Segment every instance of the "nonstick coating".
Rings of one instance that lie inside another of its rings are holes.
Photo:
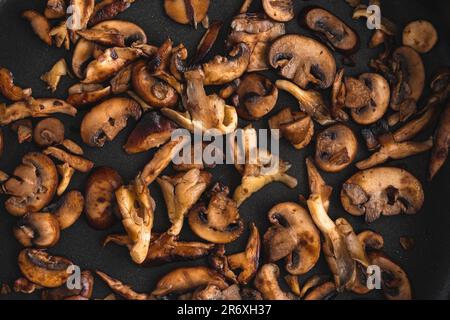
[[[342,183],[357,170],[353,166],[337,174],[324,174],[325,181],[335,187],[330,212],[331,218],[346,217],[357,231],[374,229],[385,237],[385,252],[401,265],[409,275],[415,299],[449,299],[450,279],[449,235],[450,223],[449,189],[450,166],[446,165],[431,184],[425,180],[430,153],[388,164],[405,168],[422,180],[426,195],[425,207],[416,215],[408,216],[383,217],[371,225],[365,224],[362,218],[352,217],[342,209],[338,196]],[[139,292],[151,292],[160,276],[177,267],[206,264],[206,260],[174,263],[152,268],[140,268],[133,264],[125,248],[112,245],[102,249],[101,242],[108,233],[120,233],[124,230],[119,222],[109,230],[101,232],[91,229],[83,216],[74,226],[62,232],[60,240],[56,247],[49,249],[51,253],[68,257],[83,269],[102,270],[130,285]],[[34,97],[49,97],[50,93],[39,79],[57,60],[63,57],[70,61],[71,55],[62,49],[48,47],[35,36],[27,22],[19,17],[24,9],[36,9],[42,12],[46,1],[0,0],[0,65],[12,70],[19,85],[33,88]],[[392,0],[384,2],[384,15],[393,19],[401,30],[407,22],[417,19],[427,19],[433,22],[440,34],[440,43],[430,54],[424,55],[428,81],[441,65],[450,65],[449,20],[445,14],[450,12],[449,1],[422,1]],[[308,195],[307,179],[304,163],[305,157],[312,154],[314,143],[305,150],[297,151],[284,140],[281,143],[281,156],[292,163],[291,173],[299,179],[299,187],[292,190],[280,184],[272,184],[250,198],[241,208],[241,215],[246,222],[256,222],[262,235],[268,226],[266,215],[270,208],[281,202],[298,200],[299,194]],[[163,12],[163,1],[149,0],[138,0],[118,18],[138,23],[147,33],[150,44],[160,45],[168,36],[177,44],[183,42],[192,53],[205,30],[201,27],[197,30],[174,23]],[[123,151],[122,146],[136,123],[130,122],[127,128],[112,142],[100,150],[84,146],[87,158],[93,160],[97,166],[109,166],[118,170],[126,181],[131,180],[142,167],[152,158],[154,151],[128,157]],[[3,207],[5,197],[1,196],[0,211],[0,283],[12,284],[20,275],[17,262],[20,246],[11,233],[17,219],[6,213]],[[364,21],[351,21],[351,8],[342,0],[328,1],[295,1],[296,12],[306,5],[315,4],[325,7],[340,17],[357,30],[361,37],[362,48],[356,55],[357,66],[345,69],[348,75],[356,75],[369,70],[367,66],[370,57],[374,57],[379,51],[365,48],[371,33],[366,27]],[[0,169],[10,174],[25,153],[39,150],[33,143],[18,144],[15,136],[9,128],[4,128],[6,139],[5,153],[0,160]],[[223,46],[230,20],[240,7],[242,0],[211,0],[210,20],[226,20],[224,29],[213,53],[223,53]],[[160,232],[166,230],[169,225],[164,202],[158,186],[154,183],[150,188],[157,205],[154,230]],[[241,178],[232,165],[213,168],[214,181],[221,181],[234,190]],[[76,118],[61,116],[65,124],[68,137],[80,143],[79,128],[81,120],[87,110],[80,111]],[[272,115],[285,106],[297,107],[296,101],[283,91]],[[317,266],[308,274],[301,277],[302,281],[314,274],[330,274],[322,256]],[[248,235],[247,231],[238,241],[226,247],[228,253],[238,252],[244,248]],[[69,188],[83,191],[87,176],[77,173]],[[411,251],[404,251],[399,244],[400,236],[408,236],[414,238],[415,246]],[[93,297],[100,298],[105,296],[111,291],[97,278]],[[65,76],[56,94],[60,98],[66,98],[67,87],[76,81]],[[338,295],[339,299],[383,298],[379,291],[363,297],[347,294]],[[289,33],[309,34],[292,21],[286,26]],[[10,294],[0,299],[25,299],[38,298],[38,294],[30,295]],[[181,236],[185,240],[196,240],[186,224]],[[361,140],[359,159],[364,159],[368,154]],[[268,116],[255,123],[256,127],[267,127]],[[422,142],[433,133],[432,128],[416,139]],[[260,1],[255,1],[252,11],[261,11]],[[341,66],[341,57],[336,54],[336,60]],[[360,137],[359,128],[353,127]],[[270,72],[271,78],[276,79],[275,74]]]

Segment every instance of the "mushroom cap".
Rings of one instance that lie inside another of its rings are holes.
[[[262,0],[263,9],[268,16],[272,19],[276,21],[283,22],[287,22],[295,18],[295,16],[293,0],[284,0],[280,1],[268,0]]]
[[[47,118],[42,120],[35,126],[33,134],[33,139],[39,146],[43,147],[47,147],[51,145],[63,143],[65,130],[64,125],[59,119],[55,118]]]
[[[357,216],[366,214],[366,220],[371,222],[377,219],[381,214],[386,215],[396,215],[401,213],[414,214],[421,209],[424,202],[424,193],[421,183],[410,173],[403,169],[392,167],[379,167],[358,172],[345,182],[340,195],[342,204],[345,210],[351,214]]]
[[[50,213],[28,213],[17,224],[13,231],[16,238],[23,246],[28,247],[46,248],[54,246],[58,241],[60,237],[60,227],[56,218]]]
[[[334,80],[336,72],[336,64],[335,59],[330,51],[327,47],[316,40],[305,36],[290,34],[281,37],[274,41],[269,51],[269,62],[274,69],[280,68],[280,74],[284,77],[290,79],[304,89],[312,82],[316,84],[323,89],[329,88],[332,84]]]
[[[437,42],[439,37],[438,33],[432,23],[428,21],[424,20],[417,20],[411,22],[404,28],[402,38],[403,36],[403,45],[408,46],[412,48],[418,52],[423,54],[427,53],[433,49]]]

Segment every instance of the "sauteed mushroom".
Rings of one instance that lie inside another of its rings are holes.
[[[435,145],[433,149],[429,167],[429,179],[432,180],[433,178],[441,168],[444,164],[447,159],[448,154],[448,150],[450,146],[450,102],[446,107],[441,117],[439,125],[435,135]]]
[[[47,118],[42,120],[35,126],[33,134],[33,138],[36,143],[37,144],[42,147],[47,147],[53,145],[58,145],[62,143],[64,139],[64,134],[65,132],[64,125],[59,119],[55,118]]]
[[[120,70],[110,81],[111,89],[112,93],[117,94],[123,93],[128,91],[130,89],[131,85],[131,81],[133,64],[132,64]]]
[[[262,0],[263,9],[268,16],[274,20],[282,22],[287,22],[293,19],[295,15],[294,11],[294,7],[293,0]]]
[[[38,12],[34,10],[27,10],[22,13],[22,17],[30,22],[33,29],[33,30],[37,36],[49,46],[53,45],[52,44],[52,40],[50,35],[50,31],[51,27],[49,21],[43,16]]]
[[[48,89],[49,89],[54,93],[57,89],[59,83],[62,76],[66,76],[68,73],[68,68],[65,59],[60,59],[52,68],[52,69],[43,75],[41,77],[41,81],[42,80],[48,84]]]
[[[10,127],[13,132],[17,133],[18,140],[19,144],[21,144],[25,142],[29,142],[32,140],[33,136],[33,128],[32,123],[30,119],[22,119],[12,123]]]
[[[79,84],[72,86],[69,90],[69,95],[67,99],[67,102],[76,107],[79,107],[95,103],[110,95],[112,90],[111,85],[104,88],[101,86],[97,86],[97,85],[90,87],[90,85],[85,85]]]
[[[109,20],[114,18],[120,13],[128,9],[135,0],[103,0],[95,5],[94,10],[92,14],[88,23],[90,25],[94,25],[105,20]]]
[[[58,222],[61,230],[67,229],[71,226],[77,221],[81,214],[83,210],[84,206],[84,198],[79,191],[70,191],[64,196],[54,205],[50,206],[49,209]]]
[[[66,4],[65,0],[48,0],[46,6],[44,13],[44,14],[47,19],[57,19],[64,18],[66,14]]]
[[[320,195],[323,205],[326,211],[329,209],[330,199],[333,189],[332,187],[327,185],[320,174],[310,157],[306,159],[306,165],[308,177],[308,182],[311,195],[312,194],[316,194]]]
[[[78,17],[71,18],[76,21],[70,21],[71,25],[71,30],[75,31],[80,30],[86,29],[89,21],[93,13],[95,5],[95,0],[70,0],[70,6],[72,9],[72,13]]]
[[[316,300],[327,300],[331,297],[329,296],[334,296],[337,294],[336,287],[335,283],[328,281],[313,289],[304,296],[304,300],[309,300],[307,301]]]
[[[264,264],[259,270],[256,275],[255,279],[254,284],[256,288],[262,295],[265,300],[292,300],[295,298],[291,294],[283,291],[278,282],[278,278],[280,273],[278,266],[274,264]]]
[[[91,29],[86,29],[84,30],[80,30],[75,32],[80,36],[85,39],[105,46],[120,47],[125,47],[125,38],[122,34],[117,31],[113,30]]]
[[[209,8],[210,2],[209,0],[164,0],[164,6],[166,14],[173,20],[178,23],[183,24],[193,24],[196,29],[198,23],[204,20],[207,14]]]
[[[432,50],[438,41],[438,34],[436,30],[432,24],[428,21],[424,20],[411,21],[404,29],[403,32],[403,45],[408,46],[420,53],[427,53]]]
[[[90,271],[85,270],[81,272],[81,276],[80,281],[81,287],[77,288],[69,289],[66,284],[56,288],[43,290],[41,296],[43,300],[69,300],[81,297],[88,299],[92,297],[94,282],[94,277]]]
[[[32,88],[23,89],[19,87],[14,84],[14,78],[12,72],[5,68],[0,68],[0,92],[3,96],[9,100],[13,101],[17,101],[24,100],[30,97],[32,93]]]
[[[60,235],[60,227],[56,218],[50,213],[29,213],[22,217],[13,231],[15,237],[22,246],[29,247],[46,248],[54,246],[59,241]]]
[[[84,173],[88,172],[94,167],[94,163],[80,156],[74,155],[56,147],[49,147],[42,152],[46,155],[51,156],[62,162],[67,164],[76,170]]]
[[[64,21],[57,26],[53,27],[50,31],[49,35],[53,38],[54,44],[59,48],[63,45],[66,50],[70,50],[70,41],[71,43],[69,32],[66,21]]]

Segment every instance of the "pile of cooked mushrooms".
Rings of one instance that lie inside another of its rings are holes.
[[[425,199],[422,183],[409,171],[389,165],[390,160],[404,159],[430,150],[429,179],[433,178],[445,163],[450,145],[450,68],[442,68],[431,81],[429,95],[421,105],[426,82],[423,54],[431,51],[438,41],[438,33],[430,22],[421,20],[409,23],[404,29],[402,43],[395,43],[396,25],[383,16],[381,29],[374,31],[368,47],[384,46],[384,50],[370,61],[367,73],[351,74],[352,61],[363,44],[354,28],[326,9],[306,4],[298,13],[293,0],[261,0],[263,12],[249,12],[253,0],[245,0],[231,23],[226,43],[227,55],[206,58],[224,30],[222,22],[208,20],[208,9],[215,4],[208,0],[163,0],[165,12],[175,22],[207,30],[195,52],[189,52],[183,43],[175,44],[169,39],[159,46],[149,42],[146,32],[137,24],[119,19],[118,15],[134,4],[135,0],[47,0],[44,13],[28,10],[22,13],[34,32],[46,45],[71,50],[71,61],[59,60],[41,78],[52,94],[56,91],[62,77],[70,75],[77,81],[68,90],[67,99],[34,97],[32,89],[16,85],[11,71],[0,66],[0,93],[10,104],[0,104],[0,156],[9,150],[2,134],[8,125],[17,135],[19,145],[34,142],[42,151],[27,153],[12,173],[0,172],[0,188],[6,211],[18,219],[12,234],[23,247],[18,256],[18,265],[22,276],[12,285],[15,292],[29,293],[39,290],[43,299],[92,300],[95,275],[105,282],[115,295],[106,297],[142,300],[170,298],[188,300],[233,300],[248,299],[315,300],[331,298],[344,291],[362,295],[372,291],[366,284],[368,266],[377,265],[382,271],[382,290],[387,299],[412,299],[412,291],[408,276],[400,266],[383,252],[384,236],[373,231],[355,231],[344,215],[363,216],[367,223],[401,214],[413,215],[421,210]],[[214,129],[222,135],[233,134],[240,125],[247,140],[256,132],[251,123],[262,118],[279,138],[284,138],[298,151],[314,143],[315,153],[306,157],[307,174],[303,182],[288,174],[291,164],[267,152],[255,162],[234,165],[243,178],[234,192],[220,181],[215,181],[207,164],[176,164],[172,162],[186,144],[183,138],[172,139],[172,132],[181,127],[189,131]],[[129,286],[101,271],[81,271],[82,288],[70,289],[65,285],[69,275],[66,271],[75,262],[48,252],[64,235],[63,231],[76,223],[84,211],[89,227],[105,231],[120,221],[124,232],[106,236],[104,245],[112,243],[124,246],[135,264],[148,267],[174,262],[208,258],[203,266],[177,268],[162,277],[150,293],[138,293]],[[80,108],[89,108],[79,126],[80,141],[90,148],[100,148],[113,141],[132,119],[139,121],[122,148],[129,155],[155,150],[153,158],[128,182],[112,167],[100,167],[85,157],[84,147],[65,136],[66,127],[57,114],[75,116]],[[281,182],[279,188],[295,188],[300,182],[309,184],[310,197],[277,204],[267,214],[269,229],[260,231],[254,221],[247,221],[241,205],[271,182]],[[359,170],[340,186],[328,186],[319,170],[332,174],[354,165]],[[166,230],[154,230],[156,206],[165,207],[171,226]],[[369,18],[366,7],[379,1],[347,1],[353,8],[353,19]],[[343,210],[340,219],[332,219],[330,202],[333,189],[338,189]],[[248,227],[249,233],[246,247],[235,253],[228,253],[226,246],[242,236]],[[69,188],[74,174],[89,174],[83,193]],[[322,255],[329,268],[329,275],[314,275],[304,280],[317,264]],[[299,104],[277,108],[278,96],[289,92]],[[156,182],[162,191],[165,203],[156,203],[148,187]],[[297,17],[298,26],[309,33],[286,34],[286,24]],[[200,240],[189,242],[180,240],[183,226],[189,228]],[[424,129],[436,125],[435,135],[424,141],[414,140]],[[81,16],[75,23],[67,12],[68,5]],[[275,158],[280,165],[267,172],[264,165]],[[373,153],[365,160],[358,156],[363,148]],[[279,80],[272,82],[264,71],[279,75]],[[171,164],[177,173],[173,175],[163,174]],[[343,67],[338,68],[337,54],[343,57]]]

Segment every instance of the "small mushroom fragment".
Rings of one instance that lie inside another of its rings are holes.
[[[310,6],[303,8],[299,16],[299,21],[300,25],[309,30],[318,33],[323,38],[335,49],[347,55],[354,53],[359,49],[359,45],[360,43],[358,34],[350,27],[339,18],[328,11],[326,9],[314,6]]]
[[[131,81],[133,64],[130,65],[120,70],[110,81],[110,85],[112,93],[117,94],[123,93],[128,91],[130,89],[131,85]]]
[[[210,192],[210,199],[207,207],[203,202],[199,204],[192,209],[189,214],[189,224],[192,231],[199,237],[210,242],[223,244],[233,242],[242,234],[244,226],[239,214],[236,202],[228,197],[229,191],[228,187],[221,185],[217,183]]]
[[[68,68],[65,59],[60,59],[51,69],[51,70],[41,76],[41,81],[42,80],[48,84],[48,89],[49,89],[54,93],[57,89],[59,83],[62,76],[66,76],[68,73]]]
[[[399,242],[403,250],[408,251],[412,250],[414,248],[415,242],[413,238],[406,236],[402,236],[401,238],[400,236]]]
[[[209,285],[215,285],[221,290],[227,289],[228,285],[222,275],[212,269],[202,266],[198,266],[196,267],[190,267],[180,268],[173,270],[161,278],[158,282],[152,294],[157,297],[163,297],[175,293],[183,293],[191,291],[197,288]]]
[[[33,130],[32,123],[30,119],[23,119],[15,122],[10,126],[11,130],[17,133],[18,140],[19,144],[21,144],[25,142],[30,142],[33,138]]]
[[[13,290],[16,293],[31,294],[35,292],[37,290],[42,289],[42,287],[34,283],[29,281],[27,278],[22,277],[20,278],[19,278],[14,281]]]
[[[111,277],[103,272],[97,270],[96,273],[115,293],[119,295],[128,300],[136,300],[140,301],[147,300],[151,300],[152,296],[148,294],[144,294],[135,292],[130,286],[126,285],[120,281]]]
[[[32,88],[23,89],[19,87],[14,84],[14,78],[12,72],[5,68],[0,68],[0,93],[7,99],[15,102],[16,101],[25,100],[31,96],[32,92]]]
[[[84,158],[80,156],[71,154],[63,150],[56,147],[49,147],[42,152],[46,155],[50,156],[64,163],[66,163],[77,171],[85,173],[90,171],[94,166],[93,162]]]
[[[112,87],[110,86],[105,87],[94,85],[94,86],[78,84],[73,86],[69,90],[69,95],[67,99],[67,102],[76,107],[79,107],[95,103],[110,95],[112,91]]]
[[[52,44],[52,40],[50,34],[51,26],[48,20],[38,12],[34,10],[27,10],[22,13],[22,17],[30,22],[34,32],[37,36],[49,46],[53,45]]]
[[[280,286],[278,280],[280,273],[280,271],[277,265],[269,263],[262,266],[257,273],[255,279],[254,284],[256,288],[262,295],[265,300],[292,300],[295,298],[292,294],[284,292]]]
[[[295,17],[293,0],[262,0],[263,9],[268,16],[272,19],[276,21],[282,22],[286,22],[291,21]]]
[[[62,143],[64,139],[65,130],[64,125],[59,119],[55,118],[47,118],[40,121],[35,127],[33,133],[33,138],[36,144],[37,144],[41,147],[47,147],[53,145],[58,145]]]
[[[106,100],[93,108],[86,114],[82,121],[80,130],[82,141],[92,147],[103,147],[106,141],[111,141],[118,135],[120,131],[126,127],[128,119],[131,117],[137,120],[141,117],[142,111],[138,103],[131,99],[118,97],[117,97]]]
[[[83,155],[84,153],[83,149],[75,142],[72,140],[68,139],[64,139],[61,145],[70,152],[77,155]]]
[[[225,254],[226,253],[225,246],[224,244],[220,244],[215,247],[216,248],[209,258],[209,262],[213,268],[222,274],[225,278],[233,283],[237,283],[237,277],[236,275],[230,267],[229,264],[227,257]]]
[[[420,210],[424,201],[424,195],[421,183],[411,174],[405,170],[392,167],[379,167],[359,172],[344,183],[341,193],[341,201],[345,210],[351,214],[357,216],[365,215],[367,222],[372,222],[378,219],[382,215],[388,216],[397,215],[401,213],[414,214]]]
[[[335,283],[328,281],[314,288],[309,292],[305,295],[303,299],[308,301],[315,300],[327,300],[336,295],[337,293],[336,287]]]
[[[74,17],[72,19],[76,21],[71,20],[67,22],[70,23],[71,30],[75,31],[80,30],[86,29],[89,21],[93,13],[95,5],[95,0],[70,0],[70,6],[72,10],[72,14],[77,16],[76,20]]]
[[[318,41],[308,37],[300,35],[286,35],[279,38],[273,42],[269,52],[269,61],[271,66],[276,69],[280,68],[280,74],[284,77],[291,80],[303,89],[307,87],[310,82],[322,89],[329,88],[333,83],[336,72],[336,63],[334,58],[329,49]]]
[[[50,158],[40,153],[28,153],[22,159],[22,163],[15,169],[13,174],[2,186],[3,193],[12,196],[5,201],[5,209],[11,214],[15,216],[22,216],[29,212],[37,212],[49,204],[55,194],[58,183],[58,178],[56,168]]]
[[[123,12],[128,9],[135,0],[103,0],[95,5],[93,14],[91,16],[88,25],[94,25],[105,20],[110,20],[116,17],[118,14]]]
[[[361,170],[368,169],[384,163],[391,159],[397,160],[402,159],[419,154],[425,152],[429,150],[433,147],[433,140],[431,137],[427,140],[423,142],[415,142],[411,141],[403,142],[399,143],[395,141],[392,135],[385,135],[378,138],[379,143],[380,142],[381,146],[380,150],[371,155],[368,159],[363,160],[356,163],[356,167]]]
[[[184,222],[184,218],[206,189],[211,180],[212,176],[207,172],[196,169],[192,169],[186,173],[181,173],[173,177],[164,176],[156,179],[161,188],[166,204],[169,218],[172,225],[168,232],[169,235],[177,236],[181,231]]]
[[[437,130],[435,136],[435,144],[433,148],[432,154],[429,167],[429,180],[432,180],[433,178],[438,172],[442,167],[446,161],[448,156],[448,150],[450,146],[450,102],[446,107],[441,116],[440,122]]]
[[[319,168],[327,172],[337,172],[341,171],[351,164],[356,157],[358,148],[358,142],[352,130],[343,124],[336,124],[319,133],[316,138],[316,142],[315,161]]]
[[[298,277],[298,276],[291,275],[289,274],[284,277],[285,282],[286,282],[290,289],[293,294],[297,296],[300,296],[301,290],[300,283]]]
[[[117,31],[113,30],[93,29],[87,29],[81,30],[75,32],[80,36],[85,39],[99,44],[104,46],[115,47],[125,47],[125,38],[122,34]]]
[[[272,208],[267,215],[272,225],[267,231],[264,236],[264,244],[268,261],[273,263],[286,257],[286,268],[289,273],[295,275],[301,275],[306,273],[314,267],[319,259],[321,248],[319,232],[307,211],[296,203],[281,203]]]
[[[100,167],[95,169],[88,179],[85,192],[86,202],[85,210],[88,223],[92,227],[99,230],[109,229],[115,223],[115,214],[114,209],[115,193],[118,188],[122,186],[123,182],[121,176],[114,169],[107,167]]]
[[[49,35],[53,38],[54,44],[59,48],[63,45],[66,50],[70,50],[70,39],[69,30],[68,30],[66,21],[63,22],[62,22],[57,26],[53,27],[50,31]]]
[[[85,270],[81,272],[80,285],[82,286],[78,288],[69,289],[66,284],[56,288],[48,289],[43,290],[41,296],[42,300],[71,300],[77,297],[82,297],[88,299],[92,297],[94,282],[94,277],[90,271]]]
[[[438,34],[435,28],[429,21],[423,20],[411,21],[404,29],[403,32],[403,45],[408,46],[420,53],[427,53],[432,50],[438,41]]]
[[[306,162],[306,166],[307,170],[309,187],[311,194],[319,194],[321,198],[324,207],[327,212],[329,208],[330,199],[333,189],[331,186],[326,185],[326,184],[310,157],[308,157],[305,162]]]
[[[193,300],[241,300],[240,289],[238,285],[234,284],[223,290],[220,290],[217,286],[213,285],[207,285],[204,289],[200,288],[195,291],[192,295],[190,299]],[[185,294],[188,295],[190,294]]]
[[[65,0],[47,0],[46,9],[45,7],[44,16],[48,19],[57,19],[64,18],[66,14],[66,5]]]
[[[84,198],[80,191],[70,191],[59,200],[56,204],[49,207],[49,209],[58,222],[61,230],[67,229],[73,225],[77,221],[81,214],[84,208]]]
[[[314,134],[314,124],[312,118],[306,114],[302,112],[297,112],[293,111],[289,108],[285,108],[280,112],[274,116],[269,119],[269,125],[270,129],[275,130],[280,130],[281,136],[288,140],[295,148],[299,150],[304,148],[309,145],[311,141]]]
[[[59,287],[66,283],[67,280],[70,275],[67,271],[69,266],[74,265],[71,261],[63,257],[50,255],[44,251],[36,249],[23,249],[19,254],[18,259],[18,263],[21,273],[31,282],[46,288],[54,288]]]
[[[183,24],[192,24],[196,28],[198,23],[204,20],[207,15],[210,3],[210,0],[164,0],[164,6],[166,14],[173,20],[178,23]]]
[[[13,230],[14,236],[20,244],[26,247],[48,248],[54,246],[59,241],[60,235],[60,227],[56,218],[50,213],[29,213],[24,216],[21,219]]]

